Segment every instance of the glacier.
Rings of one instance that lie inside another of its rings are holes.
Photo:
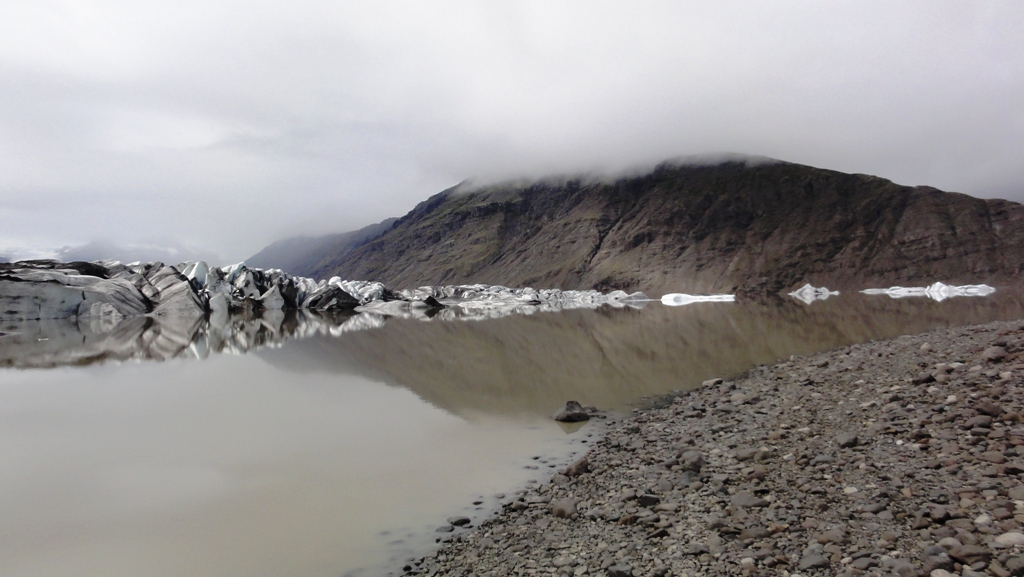
[[[627,294],[623,291],[572,290],[519,288],[480,284],[421,287],[397,292],[376,281],[346,280],[338,277],[317,281],[309,278],[292,276],[277,269],[261,270],[241,263],[215,268],[202,261],[168,265],[161,263],[122,263],[115,261],[63,263],[52,261],[24,261],[0,265],[0,321],[40,320],[70,318],[99,318],[111,323],[134,316],[210,317],[217,323],[233,315],[268,316],[271,312],[288,310],[353,311],[378,315],[424,318],[491,318],[515,313],[601,307],[643,307],[650,299],[642,293]]]

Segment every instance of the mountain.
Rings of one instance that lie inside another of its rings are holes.
[[[649,173],[610,181],[575,179],[478,187],[458,186],[430,197],[375,238],[346,251],[320,253],[317,267],[304,271],[313,276],[379,280],[395,288],[476,282],[514,286],[640,290],[654,296],[668,292],[772,293],[810,283],[841,289],[934,282],[999,284],[1016,280],[1024,268],[1024,206],[1004,200],[985,200],[923,186],[903,186],[879,177],[844,173],[777,161],[730,161],[714,164],[663,164]]]
[[[314,237],[293,237],[273,243],[245,261],[248,266],[264,269],[280,269],[297,276],[313,276],[314,271],[324,268],[329,261],[340,257],[369,240],[377,237],[391,227],[398,218],[389,218],[379,223],[371,225],[355,231]]]
[[[207,249],[188,247],[170,240],[156,241],[146,244],[137,243],[127,244],[119,244],[109,240],[98,239],[79,246],[67,246],[57,250],[53,258],[62,262],[109,260],[117,260],[123,262],[158,262],[173,264],[189,261],[202,260],[209,262],[220,262],[221,256]]]

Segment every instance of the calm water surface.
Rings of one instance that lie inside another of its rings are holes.
[[[115,327],[55,323],[0,326],[0,476],[0,575],[293,576],[373,575],[398,570],[405,558],[428,550],[445,518],[458,513],[480,518],[532,478],[540,480],[601,432],[598,422],[568,430],[546,418],[569,398],[621,413],[646,396],[690,388],[710,377],[736,375],[756,365],[858,342],[962,324],[1024,318],[1021,296],[1004,288],[993,297],[936,301],[847,295],[808,305],[793,301],[721,303],[538,313],[482,321],[448,322],[389,318],[282,318],[181,326],[134,320]]]

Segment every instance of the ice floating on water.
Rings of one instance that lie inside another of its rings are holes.
[[[795,291],[788,293],[791,296],[809,305],[816,300],[825,300],[832,296],[836,296],[840,294],[838,291],[831,291],[827,288],[823,287],[815,287],[808,283]]]
[[[426,286],[416,289],[396,291],[393,295],[400,300],[385,303],[373,302],[357,307],[355,311],[426,320],[480,320],[518,314],[576,309],[593,309],[603,306],[641,308],[650,300],[642,291],[628,294],[623,291],[612,291],[606,295],[594,290],[571,290],[520,288],[511,288],[498,285],[469,285]],[[440,309],[422,306],[424,301],[431,297],[446,308]]]
[[[987,285],[974,285],[952,286],[937,282],[927,287],[892,287],[885,289],[867,289],[860,292],[864,294],[873,295],[883,294],[895,298],[918,297],[927,297],[940,302],[949,298],[960,296],[987,296],[993,294],[997,289]]]
[[[662,304],[669,306],[682,306],[700,302],[735,302],[735,295],[724,294],[710,295],[693,295],[678,293],[670,293],[661,297]]]

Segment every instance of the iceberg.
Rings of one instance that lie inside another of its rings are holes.
[[[661,297],[662,304],[668,306],[683,306],[695,303],[706,302],[735,302],[735,295],[726,294],[706,295],[692,295],[680,293],[669,293]]]
[[[787,294],[809,305],[816,300],[825,300],[832,296],[836,296],[840,294],[838,291],[831,291],[827,288],[823,287],[815,287],[809,283],[792,292]]]
[[[268,316],[268,329],[272,331],[281,323],[270,320],[286,310],[372,313],[378,317],[432,318],[471,320],[537,312],[608,306],[642,308],[650,299],[640,291],[631,294],[618,290],[605,294],[595,290],[572,290],[520,288],[481,284],[469,285],[427,286],[409,290],[393,291],[380,282],[334,278],[322,280],[291,276],[278,269],[250,268],[243,262],[223,267],[212,267],[201,261],[167,265],[160,263],[132,263],[125,265],[115,261],[98,261],[90,263],[60,263],[53,260],[0,264],[0,321],[76,318],[94,318],[102,325],[116,324],[120,319],[139,316],[208,316],[215,327],[224,326],[233,315],[254,318]],[[233,337],[231,347],[243,350],[252,330]],[[372,326],[376,321],[356,325]]]
[[[940,302],[952,297],[965,296],[981,297],[990,295],[996,292],[995,288],[984,284],[955,286],[947,285],[941,282],[937,282],[927,287],[904,287],[896,286],[884,289],[880,288],[864,289],[860,293],[871,295],[886,295],[892,298],[925,297]]]

